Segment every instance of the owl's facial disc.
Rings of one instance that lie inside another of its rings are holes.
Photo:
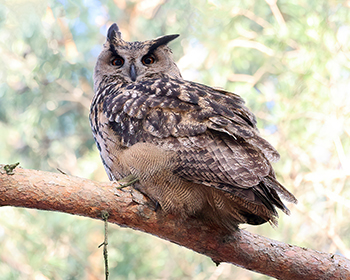
[[[108,29],[104,52],[101,53],[99,62],[96,68],[94,78],[97,82],[103,79],[105,74],[115,77],[126,83],[138,82],[151,77],[156,78],[162,77],[165,75],[170,75],[176,77],[182,77],[178,69],[171,56],[171,50],[167,46],[167,44],[178,37],[178,34],[162,36],[151,40],[141,42],[141,41],[130,42],[122,40],[122,35],[118,26],[114,23]],[[105,66],[102,68],[103,62]]]

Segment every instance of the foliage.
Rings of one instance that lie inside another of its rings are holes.
[[[213,0],[209,1],[122,0],[118,1],[58,0],[45,1],[1,0],[0,5],[0,135],[0,158],[2,163],[20,162],[26,168],[55,171],[57,167],[68,173],[97,180],[107,180],[91,135],[88,119],[89,105],[93,95],[92,72],[96,58],[104,41],[107,28],[113,22],[118,22],[124,38],[130,40],[145,40],[161,35],[178,33],[182,36],[170,45],[185,78],[231,90],[241,95],[256,115],[262,135],[276,146],[282,159],[274,165],[278,176],[286,187],[294,193],[299,200],[299,205],[288,205],[292,213],[290,217],[281,214],[279,228],[273,229],[268,225],[257,227],[242,226],[250,230],[282,241],[323,251],[342,254],[350,259],[349,241],[350,227],[348,220],[350,200],[350,48],[350,1],[326,1],[286,0],[246,1]],[[57,213],[9,208],[0,209],[0,273],[3,279],[101,279],[103,272],[102,251],[96,248],[103,240],[103,223]],[[207,258],[151,236],[111,226],[109,252],[112,279],[240,279],[264,279],[265,277],[224,264],[217,267]]]

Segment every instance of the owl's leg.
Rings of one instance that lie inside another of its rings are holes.
[[[127,176],[118,181],[117,182],[121,185],[116,189],[121,189],[132,185],[138,181],[140,180],[135,176],[133,175],[128,175],[130,176]],[[126,182],[124,183],[121,182]]]

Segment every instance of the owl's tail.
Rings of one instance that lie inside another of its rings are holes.
[[[289,201],[295,203],[297,202],[296,198],[271,176],[267,176],[256,186],[246,189],[237,190],[237,193],[229,193],[213,188],[209,188],[211,192],[207,197],[208,205],[211,209],[204,209],[206,217],[210,224],[215,224],[229,231],[237,229],[239,223],[245,223],[253,225],[259,225],[268,222],[274,226],[278,226],[278,213],[276,208],[278,208],[288,215],[291,213],[281,200],[280,196]]]

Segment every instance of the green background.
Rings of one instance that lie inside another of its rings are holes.
[[[70,174],[99,181],[107,181],[90,129],[88,119],[89,106],[93,95],[92,74],[94,64],[104,42],[107,29],[113,22],[117,22],[125,40],[145,40],[167,34],[182,34],[170,45],[185,79],[224,88],[242,96],[251,110],[256,114],[261,134],[278,149],[282,159],[274,165],[278,178],[300,200],[297,205],[287,205],[293,213],[289,217],[280,212],[279,227],[275,229],[268,225],[256,227],[241,225],[248,230],[277,240],[326,252],[340,254],[350,258],[350,52],[350,1],[281,0],[276,3],[272,0],[261,1],[201,0],[183,1],[149,0],[82,1],[0,0],[0,164],[20,162],[22,167],[57,172],[57,167]],[[103,222],[65,214],[7,207],[1,207],[0,212],[0,279],[103,279],[104,273],[102,250],[96,247],[103,241]],[[149,235],[109,225],[109,258],[111,279],[266,279],[270,278],[227,264],[222,264],[218,267],[207,257]]]

